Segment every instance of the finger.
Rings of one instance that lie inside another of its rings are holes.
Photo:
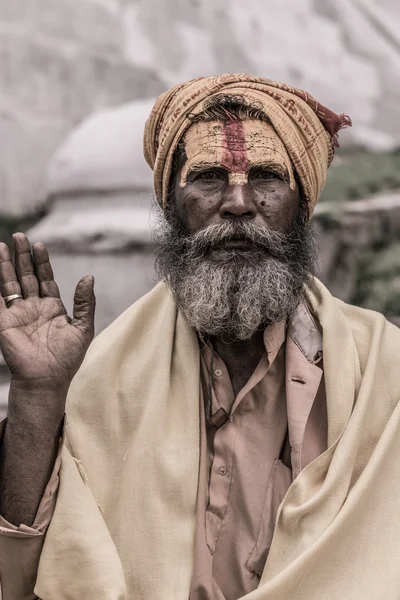
[[[43,243],[39,242],[33,244],[32,249],[36,277],[38,281],[40,294],[41,297],[51,297],[60,298],[60,294],[58,286],[55,281],[53,271],[49,259],[49,255],[47,249]]]
[[[15,255],[15,268],[18,279],[24,298],[39,295],[39,284],[35,274],[30,245],[28,238],[22,233],[17,233],[13,235]]]
[[[94,291],[94,279],[90,274],[81,279],[77,284],[74,296],[74,301],[72,325],[93,335],[94,331],[95,298]]]
[[[4,310],[6,310],[6,304],[2,296],[0,296],[0,313]]]
[[[11,258],[10,251],[7,245],[1,242],[0,243],[0,293],[4,298],[14,294],[21,294],[21,288],[17,278],[16,272]],[[21,301],[19,300],[14,300],[13,302]]]

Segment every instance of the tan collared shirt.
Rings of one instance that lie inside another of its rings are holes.
[[[203,392],[200,408],[201,436],[199,484],[195,542],[195,560],[190,600],[227,600],[236,599],[257,587],[272,538],[278,507],[291,482],[305,466],[326,449],[327,418],[321,356],[321,335],[306,307],[300,306],[293,317],[286,332],[284,325],[266,329],[264,339],[266,352],[249,381],[235,399],[228,373],[222,360],[215,355],[212,375],[210,370],[210,347],[201,347],[201,379]],[[45,531],[53,513],[58,482],[58,460],[32,527],[15,527],[0,517],[0,557],[2,564],[3,599],[34,598],[33,589]],[[210,401],[210,423],[205,415],[209,397]],[[212,376],[211,396],[208,396],[210,375]],[[0,444],[3,429],[0,425]]]
[[[203,395],[200,408],[201,436],[200,469],[195,548],[195,561],[190,600],[234,600],[256,589],[260,580],[272,539],[278,508],[292,481],[291,457],[297,464],[296,473],[326,449],[326,426],[322,419],[325,402],[323,387],[320,383],[322,371],[310,361],[316,372],[292,363],[291,368],[298,371],[291,382],[300,387],[303,393],[308,379],[312,380],[303,403],[290,408],[291,441],[299,439],[291,456],[289,440],[288,415],[286,400],[286,325],[282,323],[267,327],[264,333],[265,352],[249,381],[235,398],[228,371],[222,359],[214,352],[212,347],[200,340],[201,356],[201,379]],[[307,311],[303,311],[299,324],[306,339],[315,326]],[[313,358],[320,362],[320,355],[317,350]],[[289,343],[289,353],[294,349]]]

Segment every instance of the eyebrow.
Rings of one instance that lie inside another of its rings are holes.
[[[265,169],[275,173],[281,176],[284,181],[289,181],[289,174],[286,166],[280,163],[271,162],[265,161],[267,162],[260,162],[252,165],[251,163],[249,166],[249,171],[253,169]],[[229,173],[229,169],[227,169],[218,161],[213,162],[209,161],[209,162],[202,161],[202,162],[195,163],[191,164],[187,174],[194,173],[202,171],[209,169],[217,168],[225,170]]]
[[[264,169],[269,170],[278,174],[287,181],[289,178],[289,174],[286,166],[280,163],[266,162],[261,162],[253,165],[250,165],[250,169]]]
[[[259,162],[251,166],[256,167],[263,168],[281,170],[279,171],[287,173],[287,169],[285,165],[281,163],[272,162],[268,161],[262,162],[263,161]]]
[[[188,173],[201,171],[202,170],[214,168],[224,168],[219,161],[211,162],[204,162],[194,163],[190,166]]]

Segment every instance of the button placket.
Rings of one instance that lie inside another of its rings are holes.
[[[214,455],[210,473],[209,488],[209,501],[206,516],[206,536],[209,548],[215,548],[217,541],[220,528],[225,516],[228,505],[234,457],[235,442],[237,432],[235,426],[225,427],[216,430],[214,438]]]

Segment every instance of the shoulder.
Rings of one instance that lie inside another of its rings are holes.
[[[384,317],[381,313],[345,303],[339,299],[335,299],[339,308],[351,329],[361,374],[365,374],[368,371],[381,381],[381,385],[389,386],[388,396],[394,395],[393,402],[397,402],[399,398],[400,382],[399,378],[400,334],[400,329]]]
[[[392,340],[396,343],[400,344],[400,329],[395,325],[386,319],[381,313],[346,303],[334,297],[335,301],[347,320],[352,330],[355,337],[359,342],[371,343],[375,342]]]
[[[324,335],[335,341],[335,344],[340,344],[340,336],[346,337],[350,333],[362,364],[366,364],[371,353],[376,357],[377,363],[398,361],[398,356],[400,352],[400,329],[390,322],[381,314],[377,312],[349,304],[333,296],[320,281],[315,280],[306,293],[311,309],[321,326]]]

